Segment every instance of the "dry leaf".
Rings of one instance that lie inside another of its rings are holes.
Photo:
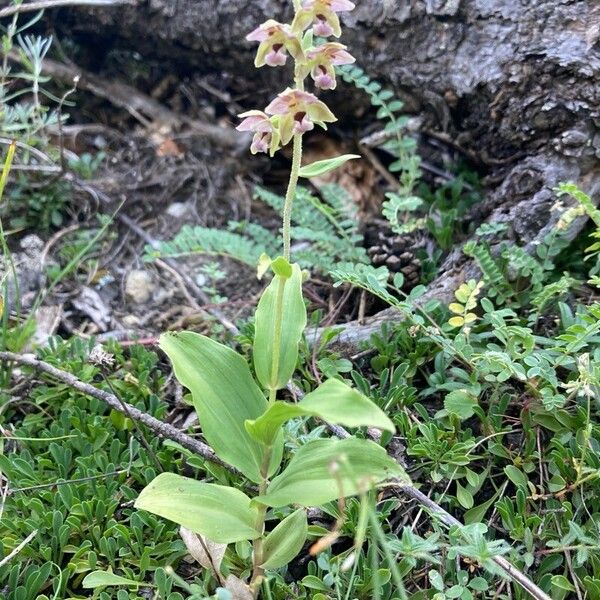
[[[217,543],[195,533],[188,529],[181,527],[179,531],[180,535],[186,546],[189,553],[201,566],[214,572],[218,575],[220,567],[228,544]]]
[[[159,145],[156,151],[157,156],[172,156],[178,158],[184,157],[184,152],[180,146],[176,142],[169,138],[167,138]]]
[[[231,593],[233,600],[253,600],[254,596],[250,590],[249,586],[243,581],[237,577],[229,575],[225,582],[225,589]]]

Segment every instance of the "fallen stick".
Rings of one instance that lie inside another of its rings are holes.
[[[86,395],[92,396],[105,402],[112,408],[145,425],[159,435],[177,442],[182,446],[210,461],[217,463],[233,473],[237,473],[236,469],[219,459],[210,447],[168,424],[164,423],[132,406],[122,402],[114,395],[83,382],[70,373],[59,369],[31,355],[22,355],[10,352],[0,352],[0,361],[29,366],[48,374]],[[423,493],[411,485],[398,483],[393,486],[394,493],[410,497],[439,517],[446,525],[462,527],[462,523]],[[536,600],[552,600],[538,586],[503,557],[495,556],[490,559],[496,564],[514,581],[520,585]],[[331,427],[337,437],[343,438],[351,436],[342,426]]]
[[[34,530],[11,552],[0,561],[0,568],[7,564],[13,558],[38,534],[38,530]]]
[[[20,4],[7,7],[0,9],[0,18],[15,15],[13,14],[44,10],[50,8],[66,7],[70,6],[107,7],[119,5],[136,5],[139,0],[40,0],[33,2]]]
[[[19,354],[3,351],[0,354],[0,362],[11,362],[21,365],[28,366],[43,372],[68,385],[74,389],[84,394],[98,399],[104,402],[113,409],[141,423],[158,435],[172,440],[189,450],[210,461],[221,465],[233,471],[231,466],[223,462],[208,445],[195,439],[169,424],[165,423],[127,403],[123,402],[114,395],[82,381],[72,374],[57,368],[50,364],[38,359],[33,354]]]
[[[452,526],[463,527],[463,524],[422,492],[414,487],[406,484],[398,484],[394,489],[395,493],[411,497],[424,507],[427,508],[448,526]],[[501,556],[495,556],[490,559],[498,566],[514,581],[523,587],[531,596],[537,600],[553,600],[523,573],[511,564],[508,560]]]

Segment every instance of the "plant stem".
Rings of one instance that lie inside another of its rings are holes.
[[[290,261],[291,229],[291,217],[293,202],[295,197],[301,163],[302,153],[302,134],[296,134],[293,138],[293,156],[289,182],[285,198],[283,213],[283,255],[286,260]]]
[[[383,553],[388,564],[396,589],[402,600],[407,600],[407,596],[403,581],[394,556],[390,550],[383,530],[375,512],[370,505],[368,508],[368,516],[374,537],[376,538],[377,542]]]
[[[263,562],[263,552],[264,534],[253,541],[253,571],[250,586],[253,591],[255,597],[257,597],[261,586],[264,570],[261,566]],[[266,494],[268,482],[268,474],[272,453],[272,447],[265,447],[260,471],[261,473],[261,481],[259,485],[259,496]],[[258,531],[264,532],[264,527],[267,509],[267,505],[258,503],[258,511],[255,528]],[[271,395],[275,396],[275,391],[272,389]]]

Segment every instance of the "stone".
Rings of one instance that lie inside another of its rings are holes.
[[[126,278],[125,289],[126,296],[134,302],[141,304],[148,302],[149,301],[156,286],[151,275],[148,271],[141,269],[136,269],[131,271],[130,271]]]

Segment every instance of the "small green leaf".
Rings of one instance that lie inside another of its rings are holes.
[[[565,591],[574,592],[576,591],[575,587],[571,583],[565,576],[561,575],[555,575],[551,577],[551,582],[553,586]]]
[[[306,575],[302,580],[303,586],[313,589],[320,590],[320,591],[329,592],[330,588],[324,583],[322,579],[316,576],[312,575]]]
[[[475,590],[483,592],[489,590],[489,584],[483,577],[479,577],[479,576],[472,579],[468,584],[470,588]]]
[[[258,509],[251,504],[250,498],[235,488],[201,482],[171,473],[162,473],[143,489],[135,503],[136,508],[143,509],[179,524],[192,531],[218,543],[228,543],[260,537],[261,532],[256,530],[255,525],[258,515]]]
[[[280,256],[271,262],[271,267],[275,274],[285,279],[289,279],[292,275],[292,266],[284,257]]]
[[[462,420],[470,418],[474,415],[474,409],[478,404],[476,397],[466,390],[454,390],[446,395],[444,402],[444,407],[448,413],[455,415]]]
[[[518,487],[525,488],[523,489],[527,490],[527,478],[522,471],[513,465],[507,465],[504,469],[506,476]]]
[[[267,401],[252,377],[245,359],[230,348],[201,335],[191,332],[182,332],[175,334],[163,334],[159,344],[171,360],[177,379],[191,391],[195,408],[206,440],[220,458],[238,469],[256,484],[261,481],[260,471],[264,449],[260,443],[250,437],[244,426],[245,420],[257,418],[267,409]],[[274,448],[270,474],[275,471],[281,459],[283,448],[282,437]]]
[[[408,481],[408,477],[398,463],[389,457],[382,447],[371,441],[354,438],[339,439],[320,439],[309,442],[299,449],[283,472],[272,480],[265,495],[254,499],[269,506],[276,507],[294,504],[305,506],[317,506],[337,498],[354,495],[370,486],[395,477]]]
[[[266,569],[272,569],[284,566],[290,562],[301,550],[307,537],[308,529],[306,513],[305,509],[298,509],[283,520],[268,534],[264,542],[263,551],[264,562],[261,566]]]
[[[257,279],[260,280],[268,270],[271,266],[272,262],[271,258],[265,253],[262,253],[258,260],[257,269]]]
[[[315,416],[331,423],[340,424],[350,427],[369,426],[376,427],[394,432],[395,428],[393,423],[381,409],[365,396],[338,379],[329,379],[313,391],[309,393],[297,404],[282,402],[276,402],[269,406],[268,410],[256,420],[246,422],[246,429],[253,437],[269,446],[284,422],[290,419],[301,416]]]
[[[473,497],[469,490],[464,487],[457,481],[456,486],[457,486],[456,495],[458,501],[464,508],[469,509],[473,508],[474,501]]]
[[[429,580],[432,586],[437,590],[441,592],[444,590],[444,582],[442,577],[438,571],[431,569],[428,574]]]
[[[496,500],[499,493],[498,491],[496,494],[489,499],[483,503],[470,509],[466,512],[464,516],[464,520],[466,525],[483,522],[484,517],[487,512]]]
[[[333,170],[339,167],[349,160],[361,158],[361,155],[351,154],[347,154],[336,157],[330,159],[320,160],[300,168],[298,176],[308,178],[318,176]]]
[[[291,378],[296,366],[298,355],[298,346],[307,321],[306,310],[302,295],[302,274],[299,266],[295,263],[291,268],[291,276],[286,278],[276,274],[273,279],[262,295],[255,313],[255,336],[253,352],[254,364],[257,378],[264,388],[277,390],[283,388]],[[279,294],[282,295],[283,315],[283,320],[281,324],[279,358],[276,373],[272,373],[273,365],[274,342],[276,335],[276,322],[275,317]]]
[[[113,574],[113,573],[98,570],[90,573],[85,577],[82,583],[82,587],[85,589],[91,589],[108,586],[120,586],[122,585],[130,587],[139,587],[142,583]],[[154,587],[153,585],[143,582],[144,586]]]

